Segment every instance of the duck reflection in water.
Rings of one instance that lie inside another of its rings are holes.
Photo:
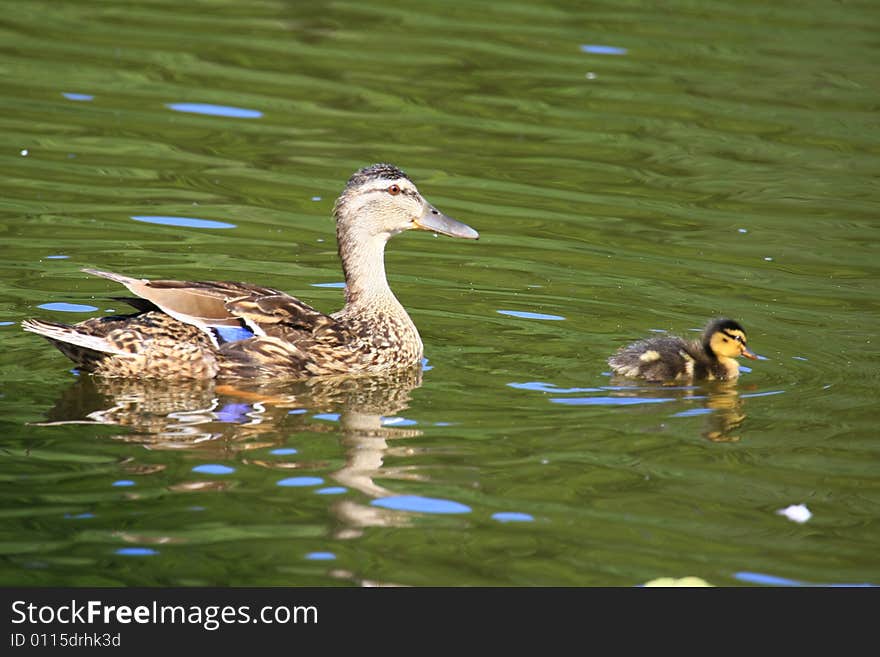
[[[736,386],[729,382],[720,382],[709,391],[704,402],[704,408],[708,411],[702,435],[713,442],[739,442],[740,436],[733,433],[739,430],[746,418],[743,408],[744,402]]]
[[[700,435],[713,442],[737,442],[741,439],[737,433],[747,417],[744,411],[744,402],[735,381],[720,381],[704,382],[698,386],[670,387],[632,385],[632,381],[619,377],[614,377],[610,388],[615,398],[619,398],[622,405],[628,400],[644,400],[644,403],[675,401],[690,401],[701,402],[701,406],[676,413],[674,417],[704,416],[704,424]]]
[[[388,441],[421,436],[420,429],[395,425],[395,416],[409,406],[411,392],[422,384],[422,365],[378,376],[364,377],[323,377],[284,383],[234,381],[231,385],[212,380],[168,381],[82,377],[62,395],[42,425],[91,424],[124,427],[127,431],[111,436],[114,440],[140,444],[151,451],[168,450],[198,452],[200,459],[206,455],[276,470],[299,469],[325,471],[327,462],[282,461],[249,455],[259,449],[286,446],[288,435],[298,432],[333,433],[340,435],[346,462],[329,475],[340,484],[373,499],[395,494],[374,479],[418,479],[422,477],[406,468],[384,468],[385,457],[413,454],[413,447],[394,449]],[[357,502],[347,498],[334,500],[333,511],[345,525],[335,533],[340,538],[355,537],[366,526],[399,526],[407,524],[410,515]],[[177,491],[223,489],[229,484],[219,480],[215,482],[181,482],[170,487]],[[154,464],[139,465],[132,459],[124,465],[127,472],[141,474],[163,470],[165,466]],[[338,418],[338,423],[322,421],[321,417]]]

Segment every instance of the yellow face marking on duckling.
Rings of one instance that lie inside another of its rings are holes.
[[[660,359],[660,354],[655,350],[648,350],[639,356],[639,360],[644,363],[649,363],[654,362]]]
[[[724,329],[715,332],[710,339],[710,347],[717,357],[722,358],[736,358],[740,356],[744,356],[751,359],[757,358],[746,346],[746,337],[745,333],[739,330]]]
[[[731,331],[730,333],[734,334],[735,338],[739,344],[740,350],[740,355],[753,360],[757,360],[759,357],[747,348],[747,341],[745,333],[738,331]]]

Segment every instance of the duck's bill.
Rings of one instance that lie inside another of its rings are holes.
[[[477,240],[479,237],[479,233],[467,225],[441,213],[430,206],[426,213],[421,217],[415,221],[415,228],[422,230],[431,231],[452,237]]]
[[[759,358],[755,353],[746,348],[743,348],[742,355],[747,358],[753,360],[758,360]]]

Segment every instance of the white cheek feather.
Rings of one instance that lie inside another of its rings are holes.
[[[679,351],[679,355],[683,358],[684,362],[684,372],[680,373],[676,378],[690,379],[693,378],[694,368],[694,360],[687,352],[683,351]]]
[[[266,334],[264,330],[259,326],[252,321],[247,318],[243,317],[242,320],[247,327],[257,336],[265,336]]]
[[[660,355],[657,351],[653,350],[649,350],[640,355],[639,360],[644,363],[649,363],[654,362],[660,359]]]

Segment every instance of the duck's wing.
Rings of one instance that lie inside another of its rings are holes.
[[[122,284],[138,297],[149,302],[162,311],[180,321],[196,326],[210,334],[212,327],[223,326],[235,327],[241,325],[241,321],[226,308],[226,302],[248,295],[262,293],[269,294],[277,294],[276,290],[241,284],[209,281],[201,282],[138,279],[111,272],[84,268],[84,272],[109,279]]]
[[[623,376],[657,382],[667,382],[682,378],[689,378],[693,372],[693,358],[689,353],[689,345],[681,338],[671,337],[656,337],[642,340],[622,348],[607,361],[614,372]]]
[[[279,293],[272,295],[254,295],[231,301],[227,305],[234,314],[259,333],[250,338],[227,342],[220,347],[222,377],[253,378],[270,376],[301,378],[317,375],[344,374],[361,361],[361,356],[356,347],[356,337],[348,326],[334,318],[319,312],[293,297]]]
[[[270,294],[265,289],[227,301],[224,307],[234,316],[242,320],[258,334],[268,334],[283,338],[285,333],[300,332],[309,334],[317,338],[331,333],[339,328],[339,323],[330,316],[320,312],[291,295],[273,290]]]
[[[307,336],[333,338],[333,334],[342,330],[337,321],[289,295],[276,289],[236,282],[212,281],[193,282],[187,281],[138,279],[114,273],[91,269],[82,271],[121,283],[133,293],[175,319],[198,328],[205,332],[216,346],[223,342],[234,341],[250,337],[271,335],[283,339]]]

